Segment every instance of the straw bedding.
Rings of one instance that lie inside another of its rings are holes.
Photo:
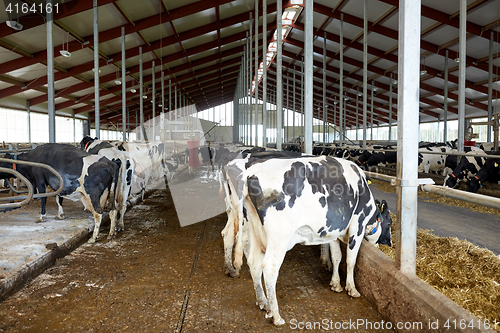
[[[460,240],[455,237],[439,237],[431,233],[432,230],[417,229],[417,276],[432,286],[475,316],[483,320],[488,319],[492,322],[500,319],[500,258],[488,249],[478,247],[465,240]],[[444,197],[430,196],[426,192],[423,196],[430,197],[433,201],[463,207],[467,207],[474,210],[499,214],[499,211],[475,205]],[[396,189],[388,183],[374,181],[378,189],[392,192]],[[380,249],[391,258],[395,259],[395,249],[381,244]],[[397,221],[395,215],[391,214],[393,221]],[[500,332],[500,324],[495,328]],[[425,192],[419,191],[419,195]]]

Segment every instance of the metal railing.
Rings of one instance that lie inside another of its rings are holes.
[[[33,199],[48,197],[53,197],[59,195],[62,191],[64,187],[64,181],[60,174],[52,167],[46,164],[26,161],[8,159],[4,158],[0,158],[0,162],[3,162],[15,164],[29,165],[29,166],[45,168],[55,175],[59,179],[60,183],[59,187],[56,191],[43,193],[35,194],[34,193],[33,185],[22,175],[18,171],[8,168],[0,168],[0,172],[10,173],[21,179],[28,187],[28,194],[25,196],[14,196],[4,197],[0,198],[0,202],[3,201],[11,201],[24,199],[20,202],[4,204],[0,204],[0,210],[18,208],[28,203]]]
[[[434,185],[432,180],[428,178],[419,178],[419,184],[424,191],[434,193],[442,196],[460,200],[496,209],[500,209],[500,198],[493,197],[485,195],[458,190],[441,186]],[[373,172],[365,171],[366,175],[371,178],[389,182],[394,186],[397,184],[397,177],[381,174]]]

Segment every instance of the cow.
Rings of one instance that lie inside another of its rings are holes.
[[[389,164],[396,163],[397,161],[397,152],[393,151],[383,151],[381,152],[374,152],[364,163],[360,164],[362,169],[366,170],[369,167],[373,166]]]
[[[150,184],[163,178],[165,180],[171,175],[170,173],[177,168],[177,164],[171,159],[170,163],[166,163],[166,158],[165,147],[163,143],[141,143],[119,142],[114,142],[113,144],[118,150],[128,152],[135,162],[134,174],[132,178],[132,182],[131,193],[135,195],[138,194],[144,195],[144,193]]]
[[[485,157],[475,156],[473,155],[484,154],[484,152],[480,151],[472,151],[467,153],[467,155],[461,157],[457,166],[452,173],[447,175],[444,180],[443,186],[451,188],[457,187],[459,182],[466,179],[471,177],[479,171],[486,161]]]
[[[378,210],[362,170],[353,163],[342,159],[324,156],[319,157],[276,158],[253,164],[247,162],[246,169],[237,180],[237,188],[242,190],[238,195],[238,222],[240,234],[243,229],[244,213],[248,221],[245,228],[248,240],[245,252],[254,284],[258,305],[268,311],[267,317],[273,317],[274,325],[282,325],[285,321],[280,317],[276,296],[276,283],[279,271],[286,252],[298,243],[309,245],[330,244],[331,256],[334,267],[331,283],[332,289],[338,292],[342,291],[338,269],[341,256],[339,240],[347,244],[347,271],[346,290],[351,297],[360,297],[354,283],[353,271],[358,251],[364,236],[370,243],[375,244],[383,232],[378,216]],[[241,269],[244,246],[241,236],[235,246],[234,265],[237,270]],[[261,276],[265,276],[266,296],[262,289]]]
[[[119,219],[117,225],[118,226],[117,231],[124,231],[124,217],[127,207],[127,200],[131,191],[132,179],[135,167],[135,162],[128,152],[119,150],[113,146],[108,142],[99,140],[96,138],[94,139],[88,136],[85,136],[80,143],[81,148],[87,152],[92,154],[96,154],[107,157],[107,158],[118,165],[119,171],[118,179],[116,181],[116,190],[114,193],[115,204],[119,213]]]
[[[239,272],[234,269],[232,261],[232,255],[235,239],[239,230],[238,226],[237,207],[239,199],[237,196],[238,190],[238,178],[246,168],[247,166],[262,162],[272,158],[296,158],[301,156],[301,153],[286,151],[271,151],[265,152],[258,149],[248,149],[238,153],[231,153],[223,160],[219,163],[226,165],[231,161],[235,161],[228,167],[219,166],[219,178],[221,190],[219,191],[220,195],[224,189],[225,195],[226,212],[228,216],[228,221],[221,233],[224,242],[225,262],[225,273],[234,277],[239,276]]]
[[[65,215],[62,206],[63,198],[82,202],[85,208],[89,210],[93,215],[95,223],[93,234],[88,243],[93,243],[97,240],[105,204],[115,187],[115,180],[118,170],[116,165],[104,156],[94,155],[72,146],[64,144],[48,143],[28,152],[17,155],[18,160],[43,163],[52,167],[62,176],[64,183],[63,190],[56,199],[58,207],[58,213],[55,219],[64,219]],[[20,164],[0,163],[1,167],[13,168],[17,170],[31,182],[39,193],[45,193],[47,185],[56,190],[60,187],[60,180],[47,169]],[[110,236],[115,234],[116,217],[117,213],[114,204],[114,200],[110,200],[109,216],[111,221]],[[38,222],[46,222],[46,198],[41,197],[41,214]],[[9,174],[0,174],[1,178],[13,177]],[[5,158],[13,158],[8,153]]]
[[[444,176],[454,169],[446,169],[446,163],[447,155],[431,154],[426,152],[438,152],[447,153],[451,151],[451,148],[448,146],[435,146],[431,147],[419,148],[418,159],[418,172],[423,172],[428,173],[432,172],[437,173],[441,171],[443,176]]]
[[[473,176],[469,178],[467,182],[467,186],[466,190],[469,192],[477,193],[483,182],[487,181],[491,183],[498,183],[500,180],[500,169],[499,167],[500,159],[489,158],[485,163],[481,169]],[[498,155],[499,151],[494,155]]]

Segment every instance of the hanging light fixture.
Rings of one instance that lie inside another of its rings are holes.
[[[70,57],[71,55],[71,53],[69,51],[69,33],[63,30],[63,49],[59,51],[60,54],[65,57]],[[66,49],[65,48],[65,36],[67,40]]]
[[[135,93],[136,93],[136,89],[132,88],[131,87],[130,92]]]
[[[427,57],[424,57],[423,65],[423,69],[420,71],[420,75],[422,76],[426,74],[427,74],[427,72],[425,68],[425,58]]]

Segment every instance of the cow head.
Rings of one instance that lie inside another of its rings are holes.
[[[476,176],[475,176],[468,179],[467,184],[467,189],[465,189],[469,192],[477,193],[477,192],[481,186],[482,188],[481,180]]]
[[[85,136],[81,141],[80,143],[81,149],[86,150],[86,149],[90,143],[91,144],[93,141],[97,140],[97,136],[96,138],[93,138],[89,136]]]
[[[376,218],[376,222],[367,227],[365,233],[365,237],[370,243],[375,244],[384,244],[392,247],[391,236],[391,227],[393,222],[389,211],[387,202],[383,199],[381,203],[377,200],[375,201],[377,210]]]
[[[447,175],[444,180],[443,186],[451,188],[455,188],[458,184],[458,180],[456,176],[452,173],[452,174]]]

